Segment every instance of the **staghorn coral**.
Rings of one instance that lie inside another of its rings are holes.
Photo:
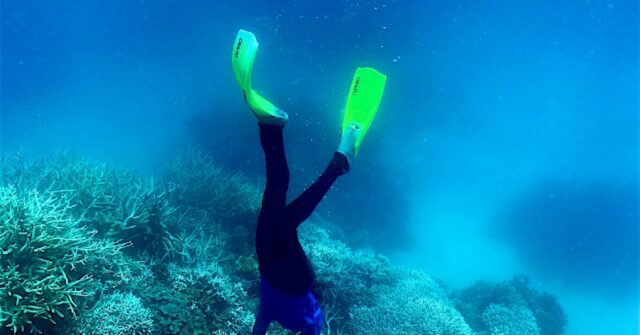
[[[186,302],[199,301],[208,314],[202,316],[208,323],[205,328],[207,333],[214,329],[243,329],[242,325],[251,323],[253,317],[233,294],[246,295],[239,284],[231,284],[231,278],[220,273],[208,273],[198,264],[224,261],[228,255],[222,251],[226,241],[219,225],[208,222],[214,211],[193,208],[177,211],[166,201],[170,193],[165,191],[164,184],[155,183],[152,179],[121,172],[64,154],[59,154],[43,158],[35,163],[27,162],[18,156],[2,155],[2,184],[19,185],[20,189],[13,188],[12,197],[29,193],[26,188],[33,187],[65,204],[64,214],[70,221],[68,228],[74,232],[84,232],[83,249],[79,251],[74,250],[74,257],[78,257],[77,264],[73,263],[73,274],[82,277],[82,282],[70,284],[78,289],[77,293],[86,299],[80,302],[72,299],[73,308],[69,311],[53,308],[42,316],[51,322],[64,314],[81,315],[101,293],[129,287],[135,290],[145,287],[139,279],[149,268],[143,261],[161,271],[166,268],[165,261],[176,261],[193,268],[185,268],[196,284],[188,290],[171,298],[169,306],[152,305],[155,312],[176,307],[162,319],[165,325],[176,325],[170,319],[178,310],[188,310],[195,305]],[[15,318],[13,306],[6,304],[15,299],[5,299],[1,308],[2,325],[16,328],[13,332],[21,332],[22,322],[27,325],[33,317],[28,315],[17,321],[11,321],[10,317]],[[3,266],[6,270],[2,275],[9,288],[2,293],[16,295],[10,283],[21,272]],[[189,313],[181,325],[191,324],[193,320]],[[63,286],[62,290],[53,289],[53,293],[63,292],[61,299],[67,296]],[[237,179],[227,180],[227,187],[233,187]],[[6,210],[11,218],[16,219],[15,210]],[[91,233],[78,227],[82,225],[94,229]],[[218,326],[215,318],[223,318],[228,318]],[[43,215],[57,215],[46,208]],[[152,302],[152,294],[140,295]],[[155,301],[166,301],[164,293]],[[11,237],[6,229],[1,238]],[[24,298],[14,304],[26,305]],[[153,287],[147,287],[150,292],[159,292]],[[220,295],[207,296],[213,290]],[[160,281],[150,280],[162,288]],[[30,327],[39,332],[36,323]],[[123,254],[127,250],[133,258]],[[10,254],[13,249],[3,250]],[[238,190],[246,186],[239,185]]]
[[[14,333],[42,333],[41,329],[63,318],[77,316],[78,301],[91,295],[90,289],[93,279],[86,271],[86,263],[91,254],[102,251],[91,241],[92,234],[77,226],[78,221],[69,215],[70,205],[51,196],[43,196],[34,191],[27,193],[24,198],[19,197],[15,188],[0,188],[0,286],[0,326]]]
[[[154,323],[157,331],[162,334],[187,334],[200,335],[209,334],[205,315],[198,309],[192,309],[190,304],[186,297],[181,293],[170,288],[157,281],[148,281],[140,283],[140,286],[136,287],[137,293],[146,306],[152,311]]]
[[[219,233],[210,234],[205,232],[202,226],[193,228],[192,230],[182,230],[179,234],[172,236],[170,240],[165,241],[168,256],[167,260],[176,262],[187,265],[194,265],[198,263],[203,263],[216,262],[221,263],[227,261],[231,257],[225,248],[226,244],[226,236],[220,229],[220,225],[214,225],[208,229],[211,230],[217,229]]]
[[[21,154],[10,155],[5,153],[0,163],[2,168],[4,185],[13,185],[20,195],[35,189],[41,193],[56,193],[58,197],[63,198],[71,205],[70,213],[98,231],[98,236],[102,236],[116,216],[120,208],[117,201],[121,186],[127,185],[136,176],[120,172],[105,165],[91,163],[85,159],[79,158],[65,152],[58,152],[32,162],[25,160]]]
[[[167,200],[168,195],[163,184],[155,182],[154,178],[144,178],[132,173],[120,171],[102,164],[97,164],[64,152],[60,152],[42,158],[34,162],[25,161],[21,155],[3,155],[0,161],[3,184],[15,185],[18,195],[33,189],[43,194],[54,194],[69,204],[69,213],[77,218],[79,222],[96,231],[97,237],[128,241],[132,242],[132,248],[126,249],[130,254],[146,253],[150,257],[161,258],[167,256],[167,244],[178,230],[176,226],[183,215],[176,213],[176,208],[172,207]]]
[[[170,263],[168,268],[169,280],[172,289],[184,295],[189,304],[191,310],[198,310],[206,317],[206,323],[211,331],[222,330],[234,333],[249,333],[254,320],[254,315],[246,309],[245,305],[248,298],[246,293],[240,283],[234,283],[233,279],[225,274],[222,268],[215,261],[207,264],[200,264],[190,267],[182,267]]]
[[[142,335],[153,334],[155,328],[153,322],[152,313],[148,308],[144,307],[140,298],[130,293],[123,293],[117,291],[103,298],[94,309],[84,315],[73,331],[73,335]]]
[[[137,285],[140,281],[151,276],[151,270],[143,261],[134,259],[123,252],[124,249],[131,247],[131,243],[127,242],[114,241],[106,239],[92,239],[91,244],[91,250],[95,251],[88,254],[84,266],[78,269],[78,273],[89,275],[94,279],[91,286],[93,291],[100,294],[118,289],[125,289],[129,287]],[[79,305],[80,309],[88,309],[95,303],[94,299],[86,300],[86,304]]]
[[[204,210],[212,212],[214,220],[230,220],[240,215],[254,213],[258,211],[260,205],[261,191],[245,177],[239,174],[230,174],[215,164],[211,156],[194,150],[189,150],[177,158],[164,172],[162,179],[167,187],[172,202],[183,208],[191,208]]]
[[[126,192],[119,192],[118,199],[120,209],[110,223],[106,236],[111,238],[132,241],[133,251],[145,253],[152,257],[159,258],[165,257],[170,250],[167,246],[174,237],[175,232],[177,231],[175,217],[176,208],[170,206],[166,198],[166,194],[162,188],[151,179],[147,180],[141,180],[135,179],[127,188]]]
[[[100,238],[97,228],[104,227],[112,223],[120,207],[115,205],[116,193],[113,182],[118,175],[103,166],[95,166],[65,154],[52,155],[35,162],[27,162],[19,155],[4,155],[0,160],[3,185],[14,185],[3,189],[0,196],[2,200],[2,229],[0,235],[0,246],[3,256],[0,260],[2,269],[0,319],[13,332],[39,332],[60,318],[76,317],[83,309],[92,304],[95,293],[123,286],[145,269],[141,263],[125,255],[122,251],[132,246],[131,242]]]
[[[12,187],[19,191],[33,189],[32,182],[36,179],[33,173],[37,170],[33,168],[35,162],[26,159],[21,152],[18,152],[13,154],[4,152],[0,154],[0,187]]]

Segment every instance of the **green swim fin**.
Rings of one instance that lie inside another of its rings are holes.
[[[270,102],[252,89],[251,82],[252,72],[259,45],[254,34],[244,30],[239,30],[234,43],[232,51],[232,64],[235,78],[238,84],[243,91],[244,97],[252,111],[260,121],[268,123],[282,123],[288,120],[286,113],[275,106]]]
[[[358,150],[376,115],[384,90],[386,82],[386,76],[372,68],[366,67],[357,69],[354,76],[352,82],[347,100],[342,128],[343,136],[352,129],[359,130],[359,134],[355,140],[354,147],[354,156],[357,155]]]
[[[239,30],[237,34],[232,52],[232,64],[235,78],[242,90],[251,90],[251,75],[258,48],[258,42],[254,35],[250,32],[242,30]]]

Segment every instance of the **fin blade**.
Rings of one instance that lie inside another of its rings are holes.
[[[233,45],[231,57],[232,59],[232,64],[235,78],[241,88],[246,91],[251,91],[251,76],[255,59],[257,54],[259,44],[254,34],[250,32],[240,29],[237,34]]]
[[[352,123],[357,124],[361,129],[361,133],[356,141],[355,147],[356,153],[359,148],[361,143],[374,120],[383,95],[387,76],[370,67],[361,67],[357,68],[352,81],[345,110],[345,114],[342,127],[343,131]]]

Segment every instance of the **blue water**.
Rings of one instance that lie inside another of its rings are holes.
[[[520,272],[529,275],[536,288],[556,295],[569,316],[568,334],[638,334],[638,168],[638,83],[639,67],[638,3],[634,1],[261,1],[7,1],[2,1],[0,151],[22,150],[31,158],[59,149],[130,169],[152,172],[187,145],[203,147],[225,166],[259,180],[263,169],[255,122],[245,106],[230,69],[230,50],[238,28],[255,32],[261,45],[254,72],[254,86],[290,114],[285,137],[292,176],[291,189],[302,190],[323,167],[339,142],[341,115],[351,77],[356,66],[372,66],[388,75],[387,87],[377,118],[349,174],[342,178],[318,211],[348,232],[367,231],[351,243],[376,248],[391,256],[393,262],[417,267],[457,287],[479,280],[505,280]]]

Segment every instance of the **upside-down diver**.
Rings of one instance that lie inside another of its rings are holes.
[[[308,218],[339,176],[348,172],[364,138],[375,117],[386,84],[386,76],[371,68],[357,68],[348,95],[342,127],[342,139],[327,167],[317,180],[297,198],[287,205],[286,198],[289,182],[289,172],[284,149],[283,130],[289,118],[286,113],[258,94],[251,86],[251,75],[259,43],[252,33],[240,29],[236,37],[232,52],[232,63],[235,77],[242,91],[246,102],[258,121],[260,140],[265,155],[267,180],[256,230],[256,249],[261,280],[260,289],[260,304],[253,329],[253,335],[264,335],[272,321],[278,321],[284,328],[306,335],[319,335],[325,320],[314,291],[315,274],[299,242],[297,227]]]

